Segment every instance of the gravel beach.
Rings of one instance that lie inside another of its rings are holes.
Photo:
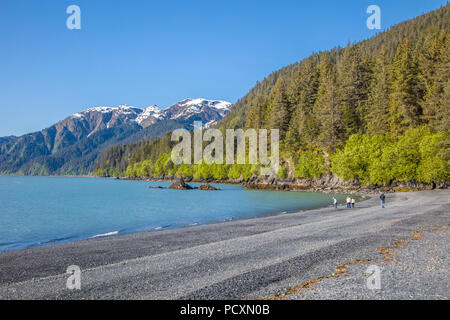
[[[336,212],[331,207],[281,215],[177,229],[87,240],[57,245],[0,253],[0,299],[279,299],[450,299],[449,257],[450,247],[450,191],[399,192],[387,195],[387,207],[381,210],[377,194],[368,200],[358,203],[354,209],[339,208]],[[81,268],[81,290],[70,290],[65,287],[69,275],[65,271],[71,264]],[[367,289],[368,266],[380,267],[381,289]]]

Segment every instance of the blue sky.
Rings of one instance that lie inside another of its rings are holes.
[[[438,8],[447,2],[443,0],[350,1],[246,0],[171,1],[77,0],[0,0],[0,136],[18,135],[43,129],[69,115],[93,106],[112,106],[127,103],[141,108],[154,104],[165,107],[185,98],[198,98],[219,99],[234,102],[247,93],[256,82],[277,69],[302,59],[314,52],[365,39],[376,34],[376,30],[366,28],[367,7],[372,4],[380,6],[382,29]],[[81,8],[81,30],[68,30],[66,8],[73,3]]]

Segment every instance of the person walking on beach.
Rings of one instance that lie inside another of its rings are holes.
[[[381,207],[384,208],[385,208],[385,198],[386,198],[383,192],[380,196],[381,203]]]
[[[348,196],[346,200],[347,204],[347,208],[351,208],[351,198],[349,197]]]
[[[355,208],[355,199],[352,198],[351,200],[351,204],[352,208]]]
[[[336,198],[334,196],[333,199],[334,210],[337,210],[337,206],[338,202]]]

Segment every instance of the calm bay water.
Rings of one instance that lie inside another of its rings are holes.
[[[38,177],[20,177],[0,176],[0,251],[16,250],[36,246],[72,241],[102,236],[190,226],[200,224],[246,218],[250,217],[330,205],[332,196],[318,193],[262,191],[243,190],[241,186],[231,185],[215,185],[223,190],[216,191],[149,189],[149,185],[169,186],[169,183],[134,181],[92,178]],[[345,196],[337,196],[338,200],[343,200]]]

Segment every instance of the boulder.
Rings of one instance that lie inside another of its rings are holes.
[[[199,190],[211,190],[209,191],[221,190],[219,189],[214,187],[208,184],[205,184],[198,187]]]
[[[189,185],[184,182],[183,178],[180,178],[178,182],[173,183],[168,189],[183,190],[189,190],[194,189],[193,187]]]

